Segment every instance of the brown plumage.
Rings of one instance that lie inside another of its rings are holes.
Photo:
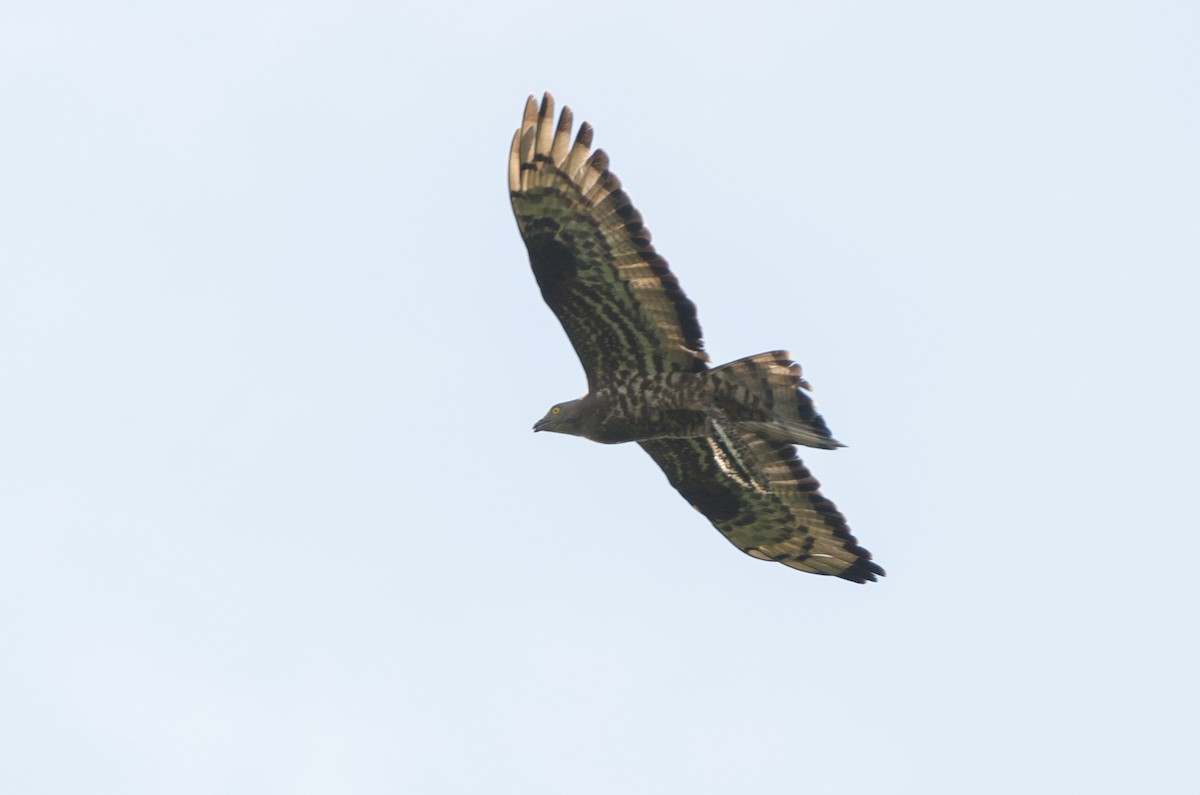
[[[571,434],[606,443],[637,441],[661,467],[671,484],[736,546],[755,558],[777,561],[796,569],[863,583],[885,574],[853,537],[841,512],[818,492],[819,485],[796,455],[794,444],[825,448],[839,447],[807,394],[799,366],[785,350],[761,354],[709,369],[695,307],[650,242],[651,237],[601,150],[591,151],[592,129],[585,121],[571,143],[572,113],[565,107],[555,124],[553,98],[547,92],[539,108],[532,95],[527,101],[523,123],[514,136],[509,164],[509,186],[514,211],[542,296],[561,322],[585,369],[589,391],[584,397],[553,406],[534,429]]]

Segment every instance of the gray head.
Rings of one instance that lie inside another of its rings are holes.
[[[583,398],[557,404],[550,408],[546,415],[533,426],[534,431],[544,431],[562,433],[572,435],[583,435],[584,429],[584,413],[582,409]]]

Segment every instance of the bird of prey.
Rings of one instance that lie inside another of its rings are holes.
[[[819,493],[819,484],[796,455],[795,444],[828,449],[840,447],[815,409],[799,367],[786,351],[772,351],[709,368],[695,307],[652,244],[650,234],[600,149],[592,151],[593,127],[583,122],[572,144],[573,116],[566,106],[555,123],[553,97],[546,92],[539,107],[531,95],[511,147],[508,178],[512,205],[542,296],[561,323],[586,372],[588,394],[552,406],[533,429],[569,434],[604,443],[636,442],[656,461],[673,487],[735,546],[757,559],[778,562],[797,570],[864,583],[885,574],[859,544],[835,505]]]

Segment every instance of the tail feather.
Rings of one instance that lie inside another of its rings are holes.
[[[811,388],[802,376],[802,370],[787,351],[772,351],[737,360],[713,369],[711,373],[718,382],[724,410],[737,425],[771,440],[827,449],[845,446],[833,438],[824,420],[816,410],[814,403],[807,393]]]

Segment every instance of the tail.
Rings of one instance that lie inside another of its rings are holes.
[[[709,371],[717,382],[719,399],[729,418],[742,428],[774,441],[785,442],[826,449],[845,446],[834,439],[807,392],[811,386],[803,379],[800,365],[794,362],[787,351],[773,351],[740,359]]]

